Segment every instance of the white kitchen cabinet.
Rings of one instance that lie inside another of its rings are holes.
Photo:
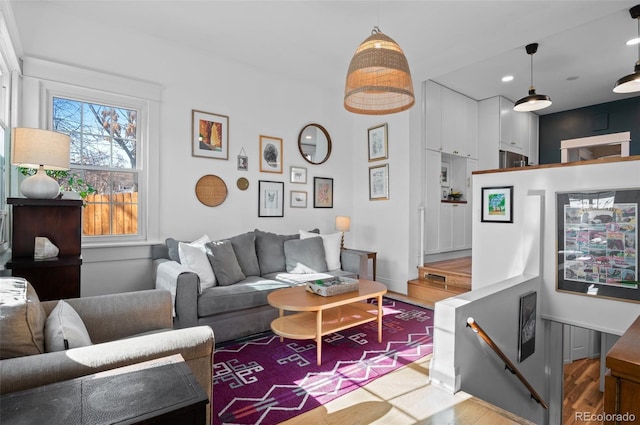
[[[537,115],[530,112],[521,112],[513,111],[514,103],[501,96],[497,96],[479,102],[478,117],[478,150],[479,169],[497,169],[499,165],[499,151],[503,150],[527,156],[530,156],[531,149],[535,149],[537,154],[538,139],[537,124]],[[532,144],[536,147],[531,148]]]
[[[426,86],[426,148],[447,154],[469,158],[477,158],[478,150],[478,102],[466,96],[431,81],[427,81]]]
[[[471,229],[471,222],[466,221],[468,205],[463,203],[452,203],[442,202],[440,205],[440,223],[439,230],[440,252],[466,249],[470,247],[470,238],[467,244],[467,228]]]

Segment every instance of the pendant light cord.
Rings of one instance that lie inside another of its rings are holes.
[[[534,88],[533,79],[533,54],[530,54],[530,89],[532,89]]]

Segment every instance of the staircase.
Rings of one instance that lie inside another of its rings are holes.
[[[418,267],[419,272],[418,279],[408,281],[408,296],[419,300],[432,307],[436,302],[471,290],[471,257],[464,257],[454,259],[428,263]]]

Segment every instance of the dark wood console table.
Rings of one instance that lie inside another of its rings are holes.
[[[81,272],[82,200],[46,199],[8,198],[7,203],[13,206],[12,257],[5,267],[11,270],[12,275],[26,278],[32,285],[41,301],[68,298],[76,298],[81,296]],[[38,236],[46,237],[60,249],[57,257],[46,259],[34,259],[35,239]]]
[[[207,395],[197,382],[190,369],[179,354],[163,358],[18,392],[6,394],[0,397],[0,417],[3,425],[43,424],[54,425],[159,424],[157,425],[190,424],[204,425],[206,420]]]

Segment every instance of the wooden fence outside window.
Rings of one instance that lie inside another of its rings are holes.
[[[121,235],[138,234],[138,192],[128,192],[111,195],[102,195],[96,194],[88,195],[85,200],[86,205],[83,211],[83,236]]]

